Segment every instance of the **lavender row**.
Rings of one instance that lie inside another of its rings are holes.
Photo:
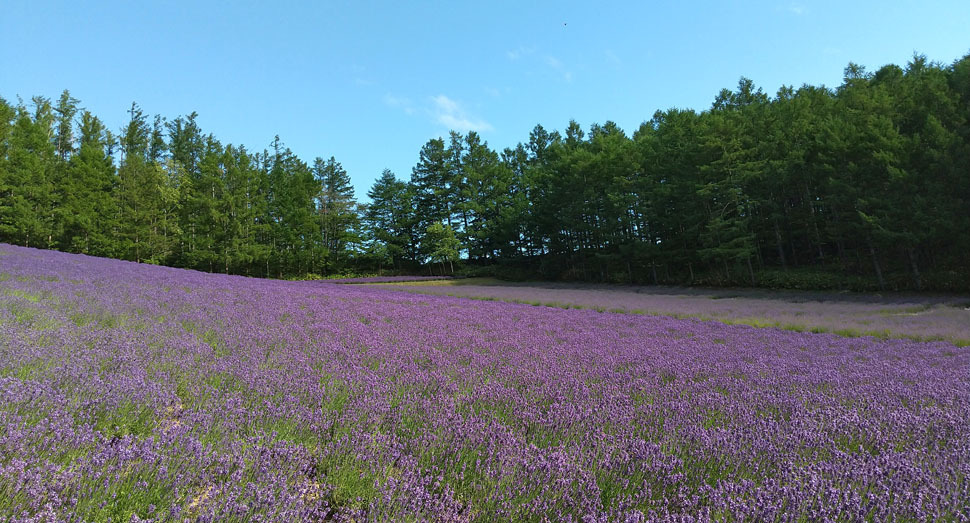
[[[344,278],[324,280],[330,283],[353,284],[380,283],[420,282],[425,281],[450,280],[452,276],[377,276],[373,277]]]
[[[519,285],[396,286],[392,289],[428,294],[456,296],[542,305],[688,317],[763,327],[775,327],[797,330],[835,333],[854,336],[905,337],[923,340],[945,340],[961,345],[970,345],[970,298],[929,298],[909,297],[882,299],[871,297],[866,299],[815,293],[788,293],[778,297],[761,297],[754,293],[712,292],[705,294],[700,291],[656,291],[649,288],[623,288],[615,289],[578,285]]]
[[[970,350],[947,343],[853,338],[660,317],[548,308],[393,292],[375,288],[245,279],[0,245],[0,519],[131,520],[368,520],[427,519],[449,521],[533,520],[612,521],[737,519],[768,520],[961,519],[970,509]]]

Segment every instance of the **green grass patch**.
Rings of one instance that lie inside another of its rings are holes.
[[[10,377],[18,379],[22,381],[33,380],[39,379],[47,374],[50,369],[54,366],[55,362],[49,359],[37,359],[21,365],[1,368],[0,369],[0,376],[5,377]]]
[[[92,422],[94,429],[110,439],[131,436],[141,438],[146,437],[154,431],[157,417],[155,411],[150,407],[126,401],[114,409],[108,409],[95,413]]]
[[[43,298],[42,294],[38,293],[33,293],[25,291],[20,289],[13,288],[3,289],[3,293],[7,295],[12,296],[26,300],[30,302],[35,303],[39,302]]]
[[[55,320],[47,315],[44,310],[36,306],[31,305],[31,302],[25,303],[21,301],[6,301],[3,305],[7,312],[13,316],[15,322],[35,330],[46,330],[56,328],[58,324]]]
[[[422,287],[428,286],[506,286],[510,283],[494,278],[486,277],[476,277],[474,278],[461,278],[451,279],[429,280],[395,282],[373,283],[367,283],[362,285],[370,285],[400,287],[407,286],[407,287],[416,286]]]

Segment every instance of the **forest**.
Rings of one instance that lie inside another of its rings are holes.
[[[126,126],[113,132],[66,90],[55,100],[36,95],[29,103],[0,100],[0,242],[207,271],[277,278],[379,273],[454,273],[519,278],[646,284],[734,285],[816,289],[970,291],[970,54],[948,65],[916,55],[905,66],[887,65],[872,73],[850,62],[840,86],[781,87],[773,97],[742,77],[734,89],[722,89],[707,110],[673,108],[656,112],[630,135],[610,121],[585,128],[571,120],[562,132],[536,125],[525,141],[497,152],[474,131],[427,140],[408,179],[386,169],[367,191],[367,202],[357,196],[346,171],[334,157],[301,160],[277,137],[262,152],[224,143],[200,128],[196,112],[172,119],[149,115],[133,102]]]

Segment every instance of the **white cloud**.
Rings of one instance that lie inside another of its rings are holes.
[[[565,65],[557,58],[550,55],[544,56],[544,61],[547,66],[560,74],[563,80],[568,83],[572,82],[573,78],[573,73],[565,67]]]
[[[450,114],[460,112],[460,105],[455,101],[444,95],[439,95],[432,98],[433,104],[439,111]]]
[[[479,132],[492,130],[493,128],[487,121],[468,115],[465,110],[459,102],[441,94],[431,98],[432,105],[430,113],[434,121],[452,130],[462,132],[475,131]]]
[[[494,127],[486,121],[469,113],[460,102],[443,94],[427,98],[427,102],[416,104],[409,98],[388,93],[383,96],[382,101],[386,106],[403,111],[407,115],[421,114],[427,116],[432,122],[443,126],[449,129],[461,132],[476,131],[491,131]]]
[[[411,115],[415,113],[416,111],[412,102],[409,98],[395,96],[388,93],[383,96],[383,101],[388,107],[399,108],[405,112],[405,114]]]
[[[517,49],[506,51],[506,56],[510,61],[515,61],[525,56],[531,55],[535,53],[535,49],[531,47],[524,47],[520,46]]]
[[[612,63],[613,65],[618,66],[622,65],[622,60],[610,49],[605,49],[604,53],[608,62]]]
[[[788,7],[788,11],[796,15],[797,16],[801,16],[806,13],[806,9],[803,5],[796,3],[791,3]]]
[[[521,46],[513,50],[506,51],[506,57],[511,61],[516,62],[520,62],[531,69],[537,65],[544,66],[556,72],[567,83],[572,81],[573,77],[573,73],[569,69],[560,59],[555,56],[538,51],[536,47],[525,47]],[[527,74],[532,75],[533,71],[529,70]]]

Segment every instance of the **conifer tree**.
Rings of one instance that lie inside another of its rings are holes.
[[[73,252],[103,256],[112,256],[116,254],[114,234],[118,226],[118,211],[112,194],[117,183],[114,166],[107,152],[107,130],[102,122],[87,110],[81,114],[79,150],[70,159],[63,185],[64,195],[58,216],[61,222],[61,237],[59,243],[63,249]]]
[[[337,266],[346,261],[348,245],[359,242],[358,230],[360,222],[357,203],[354,196],[354,190],[349,175],[339,162],[332,156],[327,161],[316,157],[312,170],[320,190],[316,198],[317,211],[319,215],[323,246],[327,251],[329,259]]]

